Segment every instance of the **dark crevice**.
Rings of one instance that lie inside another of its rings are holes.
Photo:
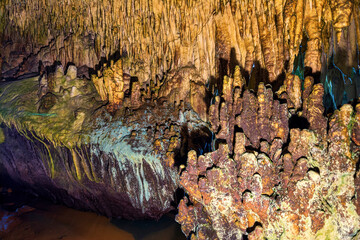
[[[260,143],[258,148],[257,146],[257,148],[251,145],[244,147],[246,148],[246,152],[261,152],[260,149]]]
[[[192,230],[187,238],[187,240],[189,240],[193,239],[192,235],[194,235],[196,238],[196,233],[193,231]]]
[[[173,195],[173,201],[171,201],[171,206],[173,207],[173,211],[172,209],[171,213],[176,214],[178,214],[178,206],[181,200],[185,197],[185,193],[183,189],[179,187],[175,190],[175,191]]]
[[[244,195],[247,193],[253,193],[248,189],[247,189],[242,193],[242,197],[241,201],[243,204],[244,199],[243,201],[244,198]]]
[[[358,158],[358,160],[356,164],[356,169],[354,174],[354,178],[356,178],[357,174],[358,174],[358,177],[360,177],[360,173],[359,175],[358,172],[359,174],[360,168],[360,158]]]
[[[207,168],[206,167],[206,171],[218,168],[217,165],[213,164],[213,165]]]
[[[234,126],[234,132],[232,142],[232,146],[235,151],[236,135],[238,133],[243,133],[243,129],[241,128],[236,124]],[[235,152],[234,150],[232,155],[231,153],[230,159],[231,158],[233,158],[235,153]]]
[[[180,133],[181,143],[180,148],[175,150],[175,162],[174,166],[178,167],[181,165],[187,166],[187,155],[190,150],[195,150],[198,156],[202,155],[209,152],[213,151],[212,147],[212,143],[214,139],[214,134],[206,127],[201,127],[196,129],[190,130],[187,124],[184,124],[181,128]]]
[[[235,67],[240,65],[240,64],[236,57],[236,53],[235,48],[231,48],[230,55],[229,68],[230,72],[230,76],[232,76],[233,77],[235,69]]]
[[[198,180],[197,178],[198,182],[201,178],[206,178],[206,176],[204,175],[200,175],[202,174],[198,175]]]
[[[227,144],[227,141],[224,139],[216,139],[215,142],[215,149],[213,150],[216,150],[220,148],[218,147],[222,144]]]
[[[284,70],[283,72],[278,75],[275,81],[270,84],[271,88],[274,93],[278,91],[284,82],[286,77],[286,74]],[[267,84],[266,86],[268,86]]]
[[[254,231],[257,226],[263,227],[261,223],[257,221],[256,221],[253,226],[246,229],[246,231],[248,234]]]
[[[257,92],[258,86],[260,82],[268,83],[270,82],[269,77],[269,73],[267,69],[261,67],[261,65],[259,61],[255,61],[254,60],[253,65],[249,78],[247,86],[249,90],[254,90],[255,94]]]
[[[312,167],[314,168],[309,168],[307,172],[313,171],[319,174],[320,174],[320,171],[318,167]]]
[[[298,128],[302,130],[305,129],[309,129],[310,125],[310,124],[306,118],[305,117],[301,117],[296,114],[295,114],[291,116],[289,120],[289,129],[291,129]]]
[[[108,56],[108,58],[102,57],[101,58],[98,64],[93,68],[89,68],[88,70],[89,76],[90,76],[95,74],[96,76],[98,70],[101,70],[104,64],[106,64],[108,66],[110,65],[111,61],[115,62],[119,60],[122,56],[121,57],[120,51],[116,51],[115,53]]]

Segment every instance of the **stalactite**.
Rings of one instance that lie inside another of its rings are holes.
[[[92,68],[98,63],[101,57],[107,57],[118,51],[129,59],[129,74],[138,76],[140,83],[148,82],[158,75],[162,76],[169,70],[193,64],[203,79],[207,81],[212,77],[224,77],[218,75],[223,70],[227,75],[237,64],[250,74],[254,63],[258,62],[261,68],[266,69],[266,73],[262,74],[262,80],[271,82],[278,80],[282,72],[292,72],[293,63],[305,34],[307,38],[307,50],[305,56],[305,67],[309,67],[313,73],[320,71],[322,64],[320,60],[322,50],[327,51],[332,39],[327,30],[333,27],[337,44],[350,26],[354,27],[356,34],[355,38],[359,40],[358,4],[347,1],[327,1],[297,0],[284,2],[279,0],[265,1],[246,1],[240,0],[228,2],[212,1],[198,1],[187,4],[172,3],[168,1],[155,0],[148,3],[125,1],[85,1],[59,4],[54,0],[35,1],[23,4],[13,0],[7,0],[2,3],[1,26],[1,48],[6,65],[3,72],[18,66],[11,59],[19,57],[12,51],[17,45],[28,49],[27,43],[31,42],[35,48],[31,51],[26,50],[23,56],[29,56],[33,52],[37,52],[36,61],[41,61],[48,65],[59,59],[63,65],[73,61],[77,66],[86,65]],[[58,51],[63,48],[67,53],[66,57],[61,53],[49,54],[48,51]],[[86,36],[93,36],[86,45],[76,39],[84,39]],[[51,39],[56,39],[56,46],[51,46]],[[10,38],[14,44],[5,44]],[[106,14],[104,10],[109,8]]]

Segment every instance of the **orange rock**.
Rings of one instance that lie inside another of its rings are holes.
[[[356,107],[356,113],[354,119],[350,123],[349,127],[352,127],[352,129],[349,129],[353,132],[352,133],[351,135],[352,139],[356,145],[360,146],[360,104],[357,104]]]

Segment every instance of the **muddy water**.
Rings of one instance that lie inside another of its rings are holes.
[[[113,239],[126,240],[150,240],[154,239],[169,240],[181,240],[186,239],[180,229],[180,225],[174,221],[174,216],[169,214],[164,216],[158,221],[148,220],[138,221],[134,221],[111,219],[93,213],[80,211],[68,208],[64,206],[52,204],[43,200],[33,199],[30,202],[27,196],[26,201],[20,196],[16,195],[9,189],[2,189],[1,194],[0,225],[0,240],[31,240],[35,239],[44,240],[60,239],[67,240],[109,240]]]

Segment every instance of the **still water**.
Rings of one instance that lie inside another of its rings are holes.
[[[22,196],[18,193],[14,193],[10,188],[0,188],[0,201],[1,205],[0,214],[0,240],[51,240],[55,239],[70,240],[109,240],[113,239],[126,240],[151,240],[155,239],[168,240],[182,240],[186,239],[181,231],[180,226],[174,220],[174,215],[168,214],[162,217],[159,221],[149,220],[135,221],[111,219],[89,212],[84,212],[65,207],[66,206],[56,205],[46,201],[37,199],[29,199],[29,196]]]

